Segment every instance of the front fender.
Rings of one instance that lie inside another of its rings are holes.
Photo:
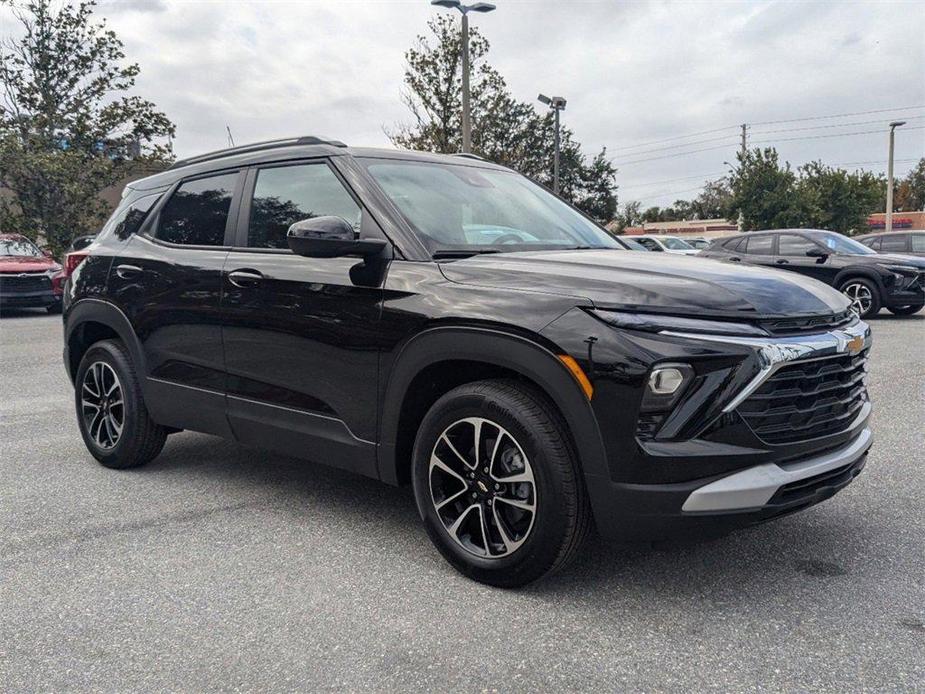
[[[398,482],[400,461],[396,460],[396,445],[403,402],[413,379],[423,369],[442,361],[461,360],[479,362],[511,370],[536,384],[557,405],[572,435],[584,474],[607,475],[607,467],[602,437],[589,402],[575,379],[554,353],[552,345],[542,345],[527,338],[488,328],[468,327],[436,327],[421,332],[406,343],[396,359],[384,391],[380,426],[379,475],[382,480],[394,484]]]

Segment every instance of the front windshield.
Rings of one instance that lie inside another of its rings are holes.
[[[414,228],[431,253],[454,251],[473,253],[547,249],[588,248],[619,248],[618,243],[594,223],[528,179],[514,172],[474,166],[379,159],[369,159],[365,162],[369,172]]]
[[[836,233],[822,233],[824,234],[812,235],[814,239],[823,243],[836,254],[855,255],[876,255],[876,251],[858,242]]]
[[[670,250],[693,250],[693,247],[686,242],[680,239],[672,237],[665,237],[661,239],[664,246]]]
[[[15,256],[38,257],[43,257],[42,252],[32,242],[25,239],[0,239],[0,256]]]

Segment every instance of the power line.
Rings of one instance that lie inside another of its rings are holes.
[[[729,172],[723,171],[721,172],[713,172],[700,174],[689,176],[657,181],[653,181],[627,186],[620,186],[621,190],[650,186],[700,178],[711,178],[711,177],[724,175]]]
[[[644,202],[657,200],[665,197],[679,195],[685,193],[703,190],[705,186],[699,186],[697,187],[673,191],[669,191],[659,194],[649,195],[643,198],[630,198],[629,201],[634,202]]]
[[[857,131],[845,133],[838,133],[827,135],[822,135],[804,136],[789,138],[781,138],[754,142],[751,144],[768,144],[801,140],[824,139],[850,136],[870,134],[883,134],[886,132],[882,129],[876,129],[874,130]],[[902,132],[925,129],[925,126],[916,126],[909,128],[905,128]]]
[[[902,111],[921,109],[925,109],[925,105],[918,106],[898,107],[865,111],[857,112],[845,113],[822,116],[809,117],[790,119],[754,122],[750,125],[766,125],[829,119],[843,117]]]
[[[739,146],[738,142],[735,141],[724,144],[685,152],[681,152],[655,157],[633,160],[620,162],[620,161],[615,162],[620,166],[625,166],[633,164],[645,162],[677,157],[702,152]]]
[[[685,135],[671,137],[659,140],[614,148],[610,151],[621,151],[629,149],[635,149],[652,145],[700,136],[737,128],[740,126],[734,125],[702,131]]]
[[[725,140],[732,136],[731,133],[717,137],[711,138],[691,142],[687,142],[653,149],[629,153],[625,156],[636,156],[663,151],[692,146]]]
[[[759,131],[754,134],[760,135],[802,131],[857,126],[863,125],[880,124],[884,123],[882,118],[877,120],[858,121],[847,123],[843,123],[822,125],[780,129]],[[921,116],[905,116],[906,120],[916,120],[925,118],[925,114]]]
[[[874,164],[886,164],[888,160],[875,160],[871,161],[847,162],[834,163],[833,166],[856,166]],[[906,159],[894,159],[894,163],[908,163],[917,161],[920,159],[914,158],[908,158]]]

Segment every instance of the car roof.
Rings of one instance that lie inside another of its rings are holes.
[[[904,229],[887,232],[885,231],[860,235],[852,238],[859,239],[875,238],[885,236],[895,236],[901,234],[925,234],[925,230]]]
[[[507,168],[470,154],[440,154],[409,150],[363,147],[350,147],[339,141],[307,136],[254,143],[207,153],[177,161],[166,170],[129,183],[129,187],[136,190],[146,190],[166,187],[183,178],[225,169],[275,162],[321,157],[351,156],[356,157],[451,164],[508,171]]]

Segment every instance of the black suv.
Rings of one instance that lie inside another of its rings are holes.
[[[720,240],[701,252],[702,256],[788,270],[819,280],[843,292],[851,301],[852,309],[863,318],[875,316],[883,306],[896,315],[912,315],[925,307],[925,259],[912,256],[880,254],[859,242],[837,233],[823,230],[788,229],[782,230],[751,232]]]
[[[120,205],[66,283],[64,360],[73,382],[79,428],[91,455],[108,467],[129,469],[156,457],[170,433],[187,428],[323,462],[394,484],[411,483],[427,533],[451,565],[477,580],[504,586],[522,585],[562,565],[575,554],[594,522],[603,536],[647,541],[719,533],[782,515],[830,497],[860,473],[871,441],[865,374],[870,333],[841,294],[820,283],[765,269],[626,251],[588,218],[520,174],[473,157],[353,148],[312,137],[237,148],[180,162],[167,171],[128,185]]]

